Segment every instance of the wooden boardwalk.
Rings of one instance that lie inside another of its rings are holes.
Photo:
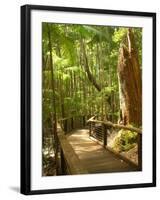
[[[89,136],[88,129],[78,129],[80,130],[76,130],[71,133],[67,135],[67,140],[72,147],[79,159],[83,168],[87,170],[89,174],[90,173],[99,173],[118,172],[124,172],[135,171],[138,169],[134,166],[133,166],[129,163],[123,160],[119,157],[113,153],[106,149],[95,141],[90,138]]]

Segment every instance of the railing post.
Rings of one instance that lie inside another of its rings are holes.
[[[61,172],[60,171],[61,175],[65,175],[65,164],[64,155],[62,149],[60,149],[60,162],[61,160],[60,165],[60,170]]]
[[[68,122],[66,118],[64,121],[64,132],[66,133],[68,130],[68,125],[67,124]]]
[[[103,146],[106,147],[107,143],[107,128],[105,124],[102,124],[103,136]]]
[[[74,125],[73,116],[71,119],[71,129],[73,130],[74,129]]]
[[[82,116],[83,122],[83,127],[85,127],[85,116]]]
[[[68,131],[67,132],[71,131],[71,118],[68,118]]]
[[[139,170],[142,170],[142,134],[140,133],[138,133],[138,164]]]
[[[90,122],[89,125],[89,136],[91,136],[92,126],[92,122]]]

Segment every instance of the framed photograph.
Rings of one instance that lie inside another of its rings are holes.
[[[21,194],[36,194],[101,190],[146,187],[156,186],[156,13],[123,11],[82,8],[60,7],[32,5],[23,5],[21,9]]]

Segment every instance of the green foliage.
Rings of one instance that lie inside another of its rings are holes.
[[[69,65],[69,59],[65,58],[67,59],[64,58],[61,58],[56,55],[54,55],[53,58],[55,66],[59,69],[63,69]]]
[[[46,68],[43,72],[43,91],[44,104],[43,108],[45,113],[45,118],[49,117],[50,113],[53,109],[51,105],[52,99],[51,83],[52,81],[50,69],[50,56],[48,44],[49,42],[48,33],[49,29],[51,33],[53,66],[55,91],[54,92],[56,97],[57,115],[61,115],[61,104],[64,100],[64,108],[69,115],[69,109],[76,110],[78,114],[89,111],[93,113],[98,112],[103,115],[105,109],[109,114],[111,113],[116,120],[119,107],[118,96],[118,91],[117,68],[118,52],[120,44],[124,39],[127,32],[127,28],[81,25],[75,25],[43,23],[42,26],[42,39],[44,60],[46,60]],[[89,67],[91,72],[100,86],[102,91],[98,92],[88,79],[87,74],[84,68],[85,59],[81,45],[81,39],[83,39],[88,60]],[[142,30],[138,28],[133,29],[135,35],[137,48],[139,49],[139,56],[141,56],[142,34]],[[114,102],[114,111],[108,103],[109,99]]]
[[[114,144],[113,148],[114,146],[114,149],[120,152],[123,151],[127,151],[131,149],[136,145],[137,139],[137,133],[133,132],[134,131],[126,130],[123,129],[119,131],[118,136],[115,140]]]
[[[68,57],[71,65],[74,65],[76,62],[76,52],[75,50],[76,48],[73,40],[69,38],[67,38],[64,36],[60,39],[62,39],[63,48],[62,52],[64,57],[65,56]]]
[[[112,86],[104,87],[101,92],[102,94],[106,95],[110,95],[114,92],[117,91],[118,87],[117,89],[117,85]]]
[[[117,73],[117,65],[120,43],[123,43],[127,32],[127,28],[106,26],[64,24],[63,24],[42,23],[42,57],[43,61],[42,74],[42,90],[43,88],[42,96],[43,106],[42,104],[43,114],[43,126],[45,129],[53,127],[52,120],[52,116],[56,113],[57,118],[65,118],[75,114],[75,116],[84,115],[90,116],[97,114],[102,119],[111,117],[112,121],[116,123],[119,115],[119,91]],[[119,149],[119,151],[125,151],[131,148],[135,145],[136,139],[135,133],[123,131],[123,134],[116,140],[115,147]],[[142,29],[138,28],[133,28],[134,34],[136,41],[136,46],[138,50],[138,54],[141,64],[142,56]],[[85,67],[86,61],[91,74],[101,89],[98,91],[90,80]],[[43,147],[51,146],[51,141],[43,140]],[[51,51],[51,58],[50,55],[49,42],[52,44]],[[51,66],[50,59],[52,58],[53,62],[53,66]],[[49,39],[49,32],[51,35],[51,42]],[[44,166],[47,161],[44,157]],[[53,78],[51,73],[53,69]]]
[[[141,66],[142,64],[142,28],[135,28],[137,29],[133,29],[134,36],[135,40],[135,44],[138,51],[138,56],[140,64]]]
[[[116,28],[114,34],[112,38],[114,42],[119,44],[124,41],[125,37],[127,33],[127,28]]]

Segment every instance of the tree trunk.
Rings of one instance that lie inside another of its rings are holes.
[[[101,89],[100,85],[99,85],[94,77],[91,72],[89,68],[88,60],[85,47],[83,39],[81,39],[80,42],[81,47],[83,52],[84,62],[84,67],[87,74],[89,80],[94,86],[98,91],[101,91]]]
[[[55,83],[54,74],[53,67],[52,50],[52,46],[51,33],[51,29],[49,25],[49,23],[47,27],[48,29],[48,47],[50,55],[50,64],[51,80],[52,94],[52,98],[53,114],[53,123],[52,121],[53,128],[53,132],[54,136],[53,134],[55,141],[55,153],[56,167],[57,175],[58,173],[58,168],[59,170],[58,161],[58,145],[57,128],[57,123],[56,108],[55,91]]]
[[[120,101],[121,115],[122,119],[121,119],[124,125],[128,124],[132,124],[137,126],[141,126],[142,124],[142,89],[141,76],[141,72],[139,63],[138,58],[137,51],[135,46],[134,35],[131,29],[129,27],[127,35],[127,46],[123,45],[120,47],[118,63],[118,73],[119,85]]]

